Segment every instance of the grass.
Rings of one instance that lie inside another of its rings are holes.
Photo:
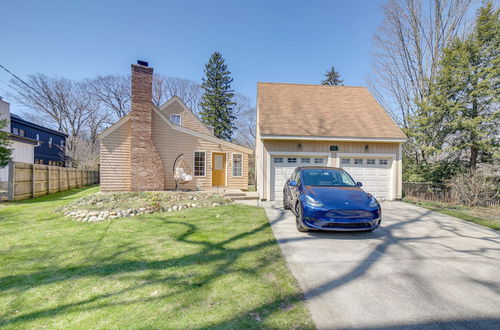
[[[0,213],[0,327],[9,329],[28,328],[129,328],[133,329],[166,328],[174,329],[195,328],[284,328],[314,328],[305,306],[302,294],[287,268],[262,209],[243,205],[232,205],[210,208],[189,209],[173,213],[159,213],[92,223],[78,222],[64,218],[53,210],[80,197],[96,192],[98,187],[73,190],[25,201],[1,204]]]
[[[486,207],[468,207],[461,205],[455,205],[436,202],[412,200],[405,198],[404,201],[421,206],[428,209],[455,217],[464,220],[497,230],[500,230],[500,207],[496,206]]]

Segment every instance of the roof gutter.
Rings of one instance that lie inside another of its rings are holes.
[[[292,140],[315,141],[335,141],[358,142],[367,142],[398,143],[402,143],[407,141],[407,138],[391,138],[369,137],[340,137],[318,136],[301,136],[279,135],[261,135],[260,138],[262,140]]]

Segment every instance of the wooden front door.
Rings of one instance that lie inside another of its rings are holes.
[[[225,186],[226,172],[226,154],[222,153],[212,153],[212,186]]]

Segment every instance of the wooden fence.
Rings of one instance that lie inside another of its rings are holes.
[[[9,162],[8,200],[19,200],[37,197],[79,187],[95,184],[99,183],[99,171],[95,170],[83,170],[79,169],[44,165],[15,162]]]
[[[403,195],[411,199],[412,199],[441,202],[446,203],[456,203],[457,199],[452,193],[450,187],[445,184],[439,184],[420,182],[403,182]],[[487,206],[500,205],[500,198],[496,197],[486,199],[481,203],[483,206]]]

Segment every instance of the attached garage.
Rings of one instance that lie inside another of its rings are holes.
[[[258,83],[257,104],[256,168],[257,190],[262,200],[281,200],[283,186],[296,167],[313,165],[340,167],[346,170],[355,180],[363,183],[363,189],[371,193],[380,200],[393,200],[402,198],[402,157],[401,146],[407,137],[365,87],[335,86],[269,83]]]

